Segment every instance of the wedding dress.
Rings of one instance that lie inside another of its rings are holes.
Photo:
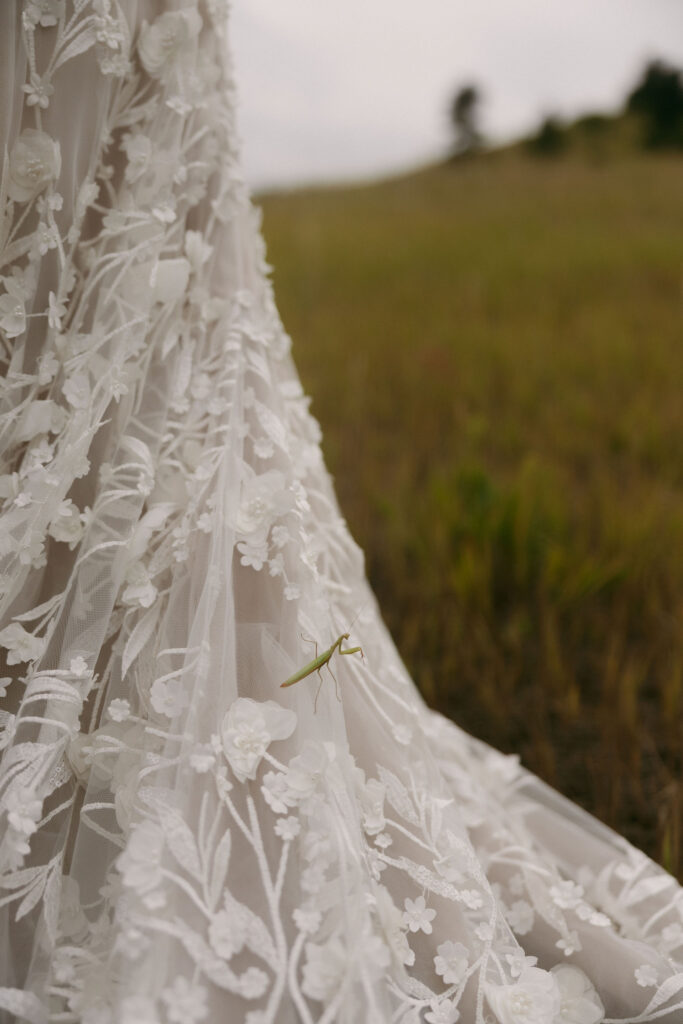
[[[426,708],[397,656],[364,578],[363,559],[340,516],[269,284],[258,220],[240,175],[225,1],[215,0],[4,0],[0,10],[1,274],[0,636],[4,697],[0,792],[1,1020],[98,1024],[378,1024],[581,1024],[683,1021],[683,897],[675,880],[620,838],[519,767]],[[283,689],[280,684],[314,657],[309,638],[326,648],[343,632],[363,653],[333,654],[328,668]]]

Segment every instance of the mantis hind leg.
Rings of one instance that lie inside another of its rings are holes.
[[[336,677],[331,668],[330,664],[328,663],[327,667],[335,683],[335,694],[338,701],[341,702],[341,698],[339,692],[339,688],[338,681]]]
[[[317,688],[314,700],[314,714],[318,713],[317,712],[317,705],[318,699],[323,682],[323,678],[321,670],[321,666],[316,670],[320,678],[320,681]]]

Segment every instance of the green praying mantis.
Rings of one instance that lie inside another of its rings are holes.
[[[343,649],[342,643],[349,640],[350,634],[346,632],[339,635],[329,648],[319,654],[317,643],[311,640],[306,641],[315,644],[316,654],[315,658],[287,678],[284,682],[280,684],[281,688],[289,687],[317,671],[320,678],[320,682],[317,689],[314,702],[314,713],[317,712],[317,702],[323,680],[321,669],[326,665],[335,682],[335,692],[339,700],[338,682],[329,664],[334,652],[338,651],[339,655],[350,655],[360,652],[362,658],[365,658],[361,646],[356,646]]]

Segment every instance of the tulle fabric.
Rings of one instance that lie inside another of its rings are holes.
[[[587,1024],[683,1019],[683,898],[676,881],[616,835],[519,767],[425,708],[388,635],[364,576],[363,559],[340,514],[269,284],[258,218],[240,175],[226,8],[220,1],[14,0],[0,7],[0,135],[3,163],[0,313],[3,377],[0,401],[0,595],[3,674],[0,876],[2,1021],[146,1024],[393,1021],[408,1024]],[[279,684],[344,632],[364,654],[333,655],[328,668],[284,689]]]

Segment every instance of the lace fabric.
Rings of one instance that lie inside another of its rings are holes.
[[[220,0],[11,0],[0,7],[0,140],[4,156],[0,192],[0,438],[0,642],[3,661],[0,876],[2,1021],[139,1024],[395,1022],[399,1024],[620,1024],[683,1019],[683,896],[675,880],[618,836],[525,772],[517,760],[488,748],[426,708],[399,659],[364,577],[363,558],[340,515],[270,286],[258,218],[240,174],[226,4]],[[365,655],[334,652],[327,667],[284,689],[279,685],[311,658],[345,632]]]

